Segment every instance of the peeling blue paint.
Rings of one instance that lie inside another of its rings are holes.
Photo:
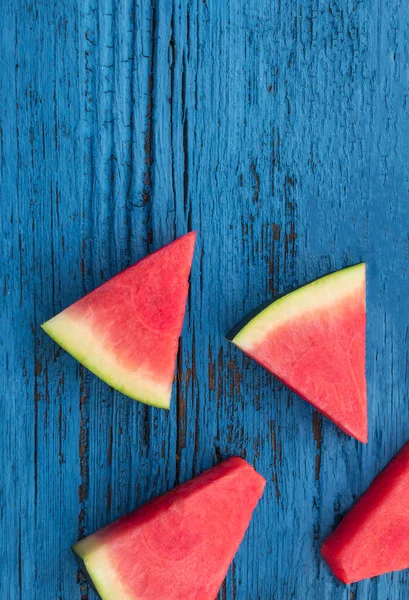
[[[230,454],[244,455],[270,482],[220,595],[220,599],[253,600],[407,600],[409,584],[407,571],[346,587],[337,583],[319,557],[319,545],[355,499],[409,436],[408,404],[409,180],[408,59],[409,9],[403,0],[274,1],[158,0],[3,0],[0,7],[2,67],[0,71],[0,213],[2,229],[0,379],[0,461],[3,471],[0,500],[0,598],[88,600],[95,598],[78,572],[69,544]],[[199,236],[171,412],[160,412],[125,399],[84,370],[38,329],[42,322],[127,265],[190,229],[198,229]],[[367,448],[348,438],[226,341],[224,335],[241,316],[267,299],[321,275],[361,260],[368,261],[368,377],[370,436]]]

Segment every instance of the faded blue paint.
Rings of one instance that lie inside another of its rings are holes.
[[[409,10],[405,0],[250,0],[142,1],[128,0],[2,0],[0,7],[2,67],[0,71],[0,184],[2,261],[0,463],[3,471],[0,489],[0,597],[9,599],[68,600],[94,598],[78,575],[69,547],[71,542],[227,456],[242,453],[270,482],[221,594],[223,600],[406,600],[409,592],[408,571],[346,587],[337,583],[319,558],[319,545],[354,499],[409,436],[408,401],[409,183],[408,48]],[[191,228],[200,231],[171,412],[165,414],[125,399],[82,369],[39,330],[40,323],[125,266]],[[224,333],[246,312],[272,296],[330,271],[363,260],[368,261],[368,375],[370,438],[367,448],[348,438],[223,339]]]

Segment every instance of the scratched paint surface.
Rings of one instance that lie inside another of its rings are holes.
[[[0,210],[1,214],[0,455],[0,597],[12,600],[90,600],[95,597],[79,574],[69,547],[79,538],[230,455],[243,455],[269,480],[265,493],[220,594],[220,600],[405,600],[409,594],[408,571],[347,587],[337,583],[319,558],[319,544],[409,435],[408,400],[409,121],[408,116],[409,9],[405,0],[246,0],[150,0],[2,0],[0,7],[2,66],[0,70]],[[170,413],[152,409],[123,398],[82,368],[39,330],[42,322],[127,265],[192,228],[200,231]],[[346,436],[223,339],[223,335],[245,313],[267,299],[325,273],[362,260],[368,261],[368,337],[367,360],[370,436],[367,448]]]

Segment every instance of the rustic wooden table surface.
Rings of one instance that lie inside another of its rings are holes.
[[[375,475],[409,436],[408,383],[409,207],[409,6],[402,0],[1,0],[0,141],[1,264],[0,417],[0,598],[6,600],[91,600],[95,597],[79,574],[69,546],[77,539],[230,455],[244,455],[268,480],[267,489],[219,596],[223,600],[408,600],[408,571],[348,586],[337,583],[319,557],[320,543]],[[170,413],[146,407],[121,396],[82,368],[39,329],[42,322],[126,266],[192,228],[199,231],[189,299]],[[346,436],[224,339],[225,332],[246,312],[267,299],[332,270],[363,260],[368,261],[368,326],[367,365],[370,433],[367,447]]]

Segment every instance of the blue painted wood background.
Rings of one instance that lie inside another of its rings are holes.
[[[268,479],[268,486],[220,594],[220,600],[408,600],[409,572],[402,572],[347,587],[337,583],[318,556],[322,540],[409,435],[408,387],[409,199],[409,9],[406,0],[18,0],[1,0],[0,141],[1,259],[0,420],[0,597],[9,600],[90,600],[95,597],[77,571],[70,543],[228,456],[242,454]],[[198,229],[199,237],[171,410],[165,413],[125,399],[78,365],[39,329],[42,322],[123,268],[190,229]],[[225,340],[223,335],[242,315],[270,297],[333,270],[362,260],[368,261],[368,337],[367,360],[370,434],[367,448],[347,437]]]

